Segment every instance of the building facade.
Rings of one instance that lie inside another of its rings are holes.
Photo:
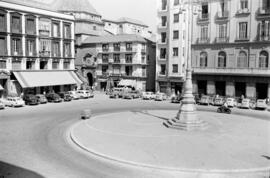
[[[0,1],[0,87],[1,98],[10,95],[20,95],[22,92],[27,93],[41,93],[53,91],[57,92],[65,90],[71,90],[81,83],[74,72],[75,68],[74,57],[74,17],[72,16],[34,7],[4,1]]]
[[[158,23],[157,28],[157,43],[156,82],[156,88],[160,91],[169,94],[173,91],[176,93],[179,92],[181,93],[184,80],[185,80],[185,72],[188,48],[188,12],[180,9],[182,1],[178,0],[158,0],[157,7],[158,11],[157,20]]]
[[[154,91],[155,83],[154,85],[155,77],[155,64],[153,63],[155,60],[155,43],[147,40],[140,36],[136,35],[115,35],[113,36],[89,37],[83,43],[78,50],[78,54],[80,57],[80,64],[88,66],[88,69],[83,71],[85,73],[81,74],[88,77],[89,84],[94,86],[98,89],[104,90],[108,89],[108,84],[115,86],[123,79],[129,80],[134,82],[134,88],[145,91],[146,90]]]
[[[195,24],[195,32],[193,38],[192,52],[193,78],[194,93],[198,93],[202,94],[240,97],[242,95],[249,98],[257,98],[264,99],[270,96],[270,63],[269,59],[270,49],[270,27],[269,23],[270,19],[270,0],[220,0],[218,1],[206,1],[201,4],[202,11],[198,18],[194,18]]]

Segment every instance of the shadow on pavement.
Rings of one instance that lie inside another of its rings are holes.
[[[168,119],[169,121],[169,118],[161,117],[157,115],[152,114],[147,111],[133,111],[131,112],[138,113],[139,113],[154,117],[159,119],[167,121]]]
[[[45,177],[32,171],[19,167],[6,163],[0,161],[0,178],[45,178]]]

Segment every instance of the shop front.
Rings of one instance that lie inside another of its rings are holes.
[[[6,97],[8,94],[8,83],[10,82],[8,82],[10,79],[10,73],[6,71],[0,71],[0,98]]]

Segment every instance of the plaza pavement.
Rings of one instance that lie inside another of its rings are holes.
[[[155,171],[161,170],[169,173],[168,177],[174,176],[189,177],[206,177],[210,178],[214,177],[265,178],[270,176],[270,122],[243,116],[222,114],[199,111],[198,114],[200,118],[208,122],[209,126],[206,131],[201,131],[189,132],[166,128],[161,124],[166,120],[174,117],[177,111],[154,110],[133,112],[129,111],[96,116],[88,120],[79,122],[70,129],[70,138],[80,147],[101,159],[112,161],[126,165],[146,168]]]

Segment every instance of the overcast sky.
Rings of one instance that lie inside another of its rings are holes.
[[[135,19],[142,21],[147,25],[149,25],[150,29],[151,30],[155,32],[156,30],[156,16],[157,12],[156,7],[156,0],[89,0],[94,7],[102,16],[104,18],[112,20],[115,20],[121,17],[127,17]]]

